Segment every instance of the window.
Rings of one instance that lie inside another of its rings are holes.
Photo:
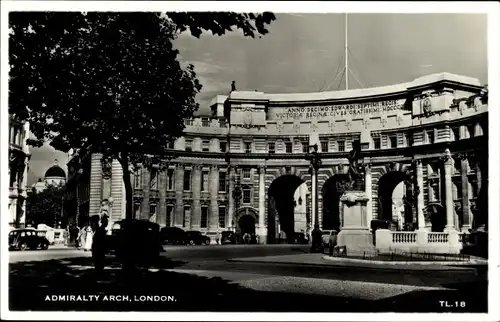
[[[244,168],[243,171],[243,178],[246,179],[250,179],[251,177],[251,169],[247,168]]]
[[[135,172],[134,177],[134,188],[136,189],[140,189],[141,187],[141,169],[139,169]]]
[[[219,127],[226,127],[226,121],[223,119],[219,119]]]
[[[270,154],[274,154],[275,152],[275,143],[268,143],[268,151]]]
[[[202,143],[202,151],[204,152],[208,152],[209,150],[209,141],[207,140],[203,140]]]
[[[476,136],[475,130],[475,126],[473,125],[467,125],[467,129],[469,134],[469,138],[472,138]],[[21,143],[18,144],[21,145]]]
[[[390,143],[390,147],[393,148],[397,148],[397,136],[395,135],[390,135],[389,137]]]
[[[168,169],[167,172],[167,190],[174,190],[174,181],[175,183],[174,176],[174,169]]]
[[[373,139],[374,145],[374,149],[380,149],[381,147],[381,141],[380,137],[374,137]]]
[[[202,118],[202,126],[205,127],[209,127],[210,125],[210,120],[207,118]]]
[[[226,172],[222,171],[220,171],[219,174],[219,192],[226,192]]]
[[[285,149],[286,153],[292,153],[292,143],[290,142],[285,142]]]
[[[324,140],[323,140],[320,142],[321,146],[321,152],[329,152],[329,150],[328,141]]]
[[[207,228],[208,224],[208,207],[206,206],[202,206],[201,211],[201,218],[200,227],[203,228]]]
[[[202,174],[201,187],[201,191],[205,191],[204,192],[208,190],[208,186],[209,172],[207,171],[203,171]]]
[[[184,191],[189,191],[191,188],[191,170],[185,170],[184,173]]]
[[[191,213],[191,207],[189,205],[185,205],[184,208],[183,225],[183,227],[186,227],[186,225],[189,219],[190,219]]]
[[[150,189],[153,190],[158,190],[158,170],[156,169],[152,169],[150,172]]]
[[[150,205],[150,217],[155,216],[156,214],[157,206],[155,205]]]
[[[252,151],[251,142],[247,142],[243,143],[245,144],[245,153],[251,153]]]
[[[221,153],[222,152],[227,152],[227,142],[223,141],[220,141],[219,143]]]
[[[456,141],[460,140],[460,128],[458,127],[453,127],[451,128],[452,140]]]
[[[434,142],[434,130],[429,130],[425,133],[427,133],[427,143],[429,144],[433,144]]]
[[[174,142],[175,141],[171,140],[169,141],[168,141],[167,145],[167,149],[174,149]]]
[[[172,216],[174,208],[172,205],[167,205],[166,222],[166,226],[169,227],[171,226],[172,218]]]
[[[309,150],[309,146],[308,142],[303,141],[302,144],[302,153],[306,153],[310,152],[307,150]]]
[[[338,149],[339,152],[344,152],[345,150],[345,141],[341,140],[343,141],[337,141]]]
[[[242,189],[243,195],[243,202],[244,204],[248,204],[251,203],[251,189],[249,187],[245,187]]]
[[[141,210],[141,205],[137,203],[135,204],[134,205],[134,210],[135,216],[136,218],[140,218]]]
[[[219,219],[219,227],[221,228],[225,228],[226,214],[226,207],[220,206],[219,209],[219,215],[218,213]]]
[[[193,119],[186,119],[185,121],[185,125],[188,126],[192,126],[193,124]]]
[[[190,140],[186,140],[185,143],[185,151],[191,152],[192,150],[192,140],[188,139]]]

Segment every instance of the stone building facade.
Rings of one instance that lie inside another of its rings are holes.
[[[24,123],[20,122],[12,115],[9,119],[9,168],[8,166],[9,190],[8,208],[9,218],[9,226],[12,228],[25,228],[26,206],[25,202],[27,195],[27,181],[28,165],[30,157],[29,146],[25,143],[29,135],[29,123]]]
[[[348,165],[348,154],[355,140],[361,142],[366,192],[370,198],[367,204],[367,220],[382,219],[393,223],[393,229],[464,232],[487,225],[487,208],[476,201],[481,193],[487,193],[488,127],[487,89],[475,79],[447,73],[441,73],[422,77],[407,83],[375,88],[315,93],[274,94],[232,90],[228,96],[218,95],[211,103],[211,114],[186,120],[185,135],[172,142],[167,152],[171,157],[165,171],[142,169],[132,175],[132,186],[134,190],[134,210],[137,217],[154,221],[163,226],[174,226],[189,230],[197,230],[212,236],[223,230],[256,233],[261,243],[274,243],[282,231],[289,235],[305,227],[308,233],[317,221],[322,230],[341,229],[342,221],[339,209],[339,184],[346,180]],[[117,160],[103,173],[99,154],[87,155],[89,216],[98,214],[104,200],[112,199],[111,222],[123,218],[125,213],[124,192],[121,168]],[[391,197],[394,187],[405,182],[404,229],[394,222]],[[311,188],[310,151],[315,144],[323,164],[318,171],[317,194]],[[294,193],[303,182],[307,186],[301,198],[306,207],[295,215]]]

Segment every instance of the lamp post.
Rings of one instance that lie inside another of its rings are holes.
[[[307,154],[307,158],[310,162],[310,169],[312,176],[312,189],[311,193],[312,197],[312,215],[314,219],[314,227],[311,233],[311,252],[322,252],[321,246],[322,242],[321,232],[319,228],[318,200],[317,182],[318,182],[317,176],[319,168],[321,167],[322,163],[320,155],[318,152],[318,145],[314,144],[309,146],[309,153]]]

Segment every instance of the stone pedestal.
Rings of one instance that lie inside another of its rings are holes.
[[[373,237],[369,229],[369,224],[367,218],[367,202],[370,200],[364,191],[346,191],[340,199],[342,205],[341,222],[342,228],[338,235],[338,246],[347,246],[347,254],[351,251],[361,251],[374,250]]]

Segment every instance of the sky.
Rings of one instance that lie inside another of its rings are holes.
[[[276,20],[268,28],[269,34],[259,39],[245,38],[241,32],[234,32],[218,37],[204,32],[199,40],[188,33],[181,34],[174,44],[180,52],[180,59],[185,63],[193,64],[203,88],[197,99],[200,104],[199,115],[208,112],[208,104],[215,95],[229,93],[232,80],[236,81],[237,90],[255,90],[272,93],[312,92],[345,89],[345,82],[335,78],[344,66],[344,14],[276,14]],[[448,72],[476,78],[483,84],[487,84],[487,16],[479,14],[348,14],[349,67],[352,71],[349,76],[349,88],[375,87],[407,82],[424,75],[440,72]],[[55,158],[66,171],[67,155],[48,146],[33,149],[28,178],[29,184],[37,181],[53,163]]]

